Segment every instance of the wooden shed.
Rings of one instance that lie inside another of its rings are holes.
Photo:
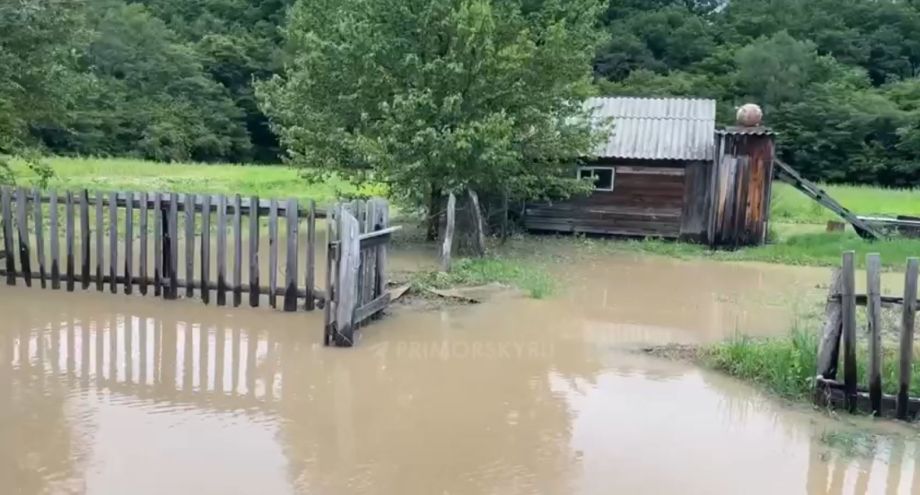
[[[763,242],[768,209],[764,181],[772,176],[772,134],[766,131],[746,134],[740,139],[730,139],[733,134],[715,130],[716,102],[708,99],[607,97],[593,99],[588,102],[599,121],[613,120],[613,130],[594,158],[585,161],[572,171],[579,177],[595,179],[595,190],[590,195],[564,201],[527,204],[523,223],[528,230],[678,239],[695,242],[736,246]],[[759,150],[756,173],[736,172],[752,162],[747,159],[727,159],[721,154],[744,155],[752,143]],[[725,205],[742,209],[745,221],[737,220],[739,215],[724,216]],[[746,181],[758,181],[754,188],[762,193],[748,195]],[[747,208],[734,205],[759,199]],[[734,235],[735,228],[745,230],[748,235]],[[717,189],[725,192],[721,197],[712,193]],[[716,146],[726,140],[733,144],[726,146]],[[727,195],[735,200],[725,202]]]

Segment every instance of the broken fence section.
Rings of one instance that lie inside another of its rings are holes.
[[[214,294],[217,306],[227,305],[229,292],[235,307],[243,304],[243,294],[248,294],[248,305],[257,307],[264,294],[273,308],[280,296],[284,311],[295,311],[299,306],[311,311],[325,300],[324,292],[315,288],[316,252],[316,219],[326,217],[311,200],[302,205],[296,198],[282,201],[219,195],[132,192],[46,191],[4,187],[0,191],[0,211],[4,244],[4,268],[0,272],[10,286],[20,282],[30,287],[36,283],[42,288],[74,290],[77,285],[82,288],[131,294],[137,289],[143,296],[150,292],[165,299],[177,299],[182,288],[187,298],[198,294],[206,305]],[[268,218],[268,278],[260,270],[262,220]],[[283,280],[278,284],[279,242],[285,242]],[[307,230],[305,246],[300,242],[299,231],[303,225]],[[297,266],[302,250],[306,266]],[[244,254],[243,239],[248,237],[248,248]],[[45,239],[49,241],[49,252],[45,251]],[[212,235],[216,254],[212,256]],[[248,273],[247,282],[243,282],[245,269]],[[62,258],[61,239],[65,244]],[[228,247],[228,231],[232,247]]]
[[[820,406],[841,406],[852,412],[860,411],[879,416],[892,415],[900,419],[915,419],[920,411],[920,399],[910,396],[915,319],[918,308],[917,292],[919,258],[908,258],[905,272],[903,297],[882,296],[881,291],[881,262],[879,254],[868,254],[866,260],[867,294],[856,294],[854,251],[843,253],[841,268],[834,271],[825,312],[825,324],[819,345],[814,400]],[[901,307],[898,339],[898,393],[894,395],[883,394],[882,367],[884,338],[881,313],[883,305]],[[863,370],[868,387],[860,387],[857,365],[857,306],[867,306],[868,369]],[[843,382],[836,378],[842,349]]]
[[[387,248],[393,233],[401,228],[389,226],[389,212],[387,202],[381,199],[372,199],[368,201],[356,201],[336,204],[330,211],[328,223],[327,289],[330,303],[325,306],[325,344],[346,347],[354,345],[356,329],[379,315],[390,303],[387,275]]]

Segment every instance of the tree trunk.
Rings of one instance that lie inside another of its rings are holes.
[[[429,198],[427,228],[426,240],[432,242],[437,239],[440,220],[440,202],[441,192],[439,188],[432,184]]]
[[[509,210],[509,195],[507,191],[504,191],[502,199],[502,204],[503,214],[501,228],[501,242],[503,245],[506,241],[508,236]]]
[[[476,255],[480,257],[484,256],[486,248],[483,221],[478,195],[473,189],[467,189],[471,204],[471,212],[474,230],[474,240],[473,244]]]
[[[446,273],[450,271],[451,265],[451,259],[453,243],[453,239],[455,224],[455,218],[456,198],[454,194],[450,192],[447,208],[447,221],[441,251],[441,271]]]

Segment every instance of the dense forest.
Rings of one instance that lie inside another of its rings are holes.
[[[275,162],[284,156],[254,87],[282,71],[295,54],[296,46],[285,42],[286,18],[295,0],[1,0],[0,5],[0,149],[1,154],[36,148],[59,154],[135,156],[159,160]],[[598,22],[603,33],[593,65],[596,90],[601,94],[654,96],[677,95],[715,98],[720,102],[721,120],[728,125],[735,106],[752,100],[764,106],[766,122],[777,131],[782,157],[811,178],[834,182],[861,182],[903,186],[920,184],[920,0],[610,0]]]

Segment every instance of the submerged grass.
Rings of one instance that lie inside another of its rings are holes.
[[[497,283],[513,286],[523,291],[533,298],[541,299],[552,295],[556,289],[555,282],[543,265],[535,261],[494,256],[483,258],[463,258],[455,261],[449,273],[433,271],[419,272],[413,274],[411,283],[417,287],[442,289],[460,286],[474,286]]]
[[[312,199],[321,204],[331,203],[335,198],[360,194],[381,194],[379,187],[358,188],[344,179],[333,177],[320,183],[308,182],[297,169],[280,165],[204,164],[196,163],[166,163],[126,158],[88,158],[49,157],[44,159],[56,173],[47,186],[53,188],[150,191],[254,195],[258,195],[264,198],[297,198],[301,200]],[[22,161],[13,161],[13,169],[24,184],[33,184],[37,176]]]

